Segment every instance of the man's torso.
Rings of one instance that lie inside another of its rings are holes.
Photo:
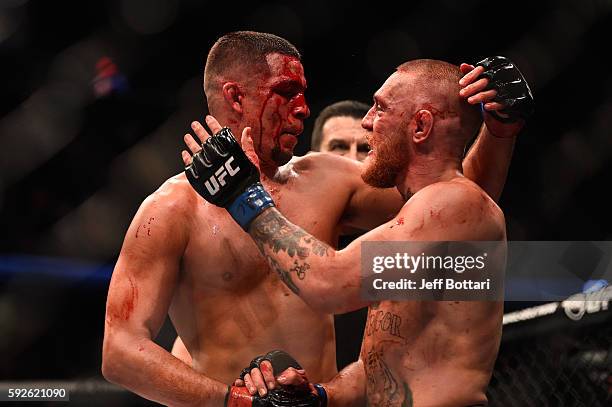
[[[468,406],[486,402],[485,393],[497,352],[501,335],[501,324],[503,312],[503,303],[490,301],[382,301],[369,307],[361,354],[366,373],[368,405],[389,407],[412,406],[413,399],[420,406]],[[479,236],[478,240],[499,241],[501,250],[492,254],[497,259],[505,258],[505,230],[503,214],[491,199],[470,181],[458,178],[454,181],[471,189],[481,204],[473,225],[468,225],[476,231],[472,236]],[[472,222],[473,218],[466,214],[467,219],[457,219],[458,223]],[[441,230],[438,238],[430,240],[446,240],[445,232]],[[445,405],[441,400],[455,400]],[[437,211],[446,210],[438,206]]]
[[[193,367],[209,376],[229,383],[253,357],[273,349],[282,349],[293,355],[309,373],[313,381],[329,380],[336,372],[333,316],[314,313],[298,296],[292,293],[269,268],[267,263],[247,234],[234,222],[224,209],[213,206],[199,197],[188,245],[182,259],[178,283],[169,312],[176,329],[193,358]],[[341,177],[331,169],[323,169],[312,163],[312,159],[302,158],[283,168],[283,181],[279,183],[264,183],[278,207],[290,220],[318,238],[335,247],[337,241],[338,224],[349,198],[350,190],[340,182]],[[186,183],[183,175],[174,178]]]
[[[479,312],[472,307],[466,313],[466,302],[452,301],[439,302],[431,301],[410,301],[400,302],[384,301],[369,308],[361,356],[366,370],[368,405],[389,407],[409,405],[415,393],[422,401],[452,391],[457,386],[461,386],[461,392],[467,386],[473,387],[475,392],[484,391],[489,380],[491,368],[498,348],[501,331],[502,303],[484,302],[478,304]],[[466,376],[471,379],[466,383]]]

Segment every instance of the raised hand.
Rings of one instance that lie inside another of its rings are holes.
[[[465,98],[469,104],[482,104],[484,112],[484,119],[488,129],[496,137],[514,137],[524,125],[526,119],[534,112],[534,101],[530,88],[522,74],[512,62],[504,57],[490,57],[479,62],[476,66],[468,64],[461,64],[460,69],[464,75],[459,82],[461,87],[460,96]]]
[[[213,137],[197,122],[192,123],[192,128],[203,144],[198,144],[190,134],[185,135],[185,143],[193,155],[186,151],[182,151],[182,157],[185,164],[185,174],[191,185],[204,199],[213,204],[227,209],[230,214],[243,229],[247,230],[250,223],[264,209],[275,205],[259,181],[259,170],[247,156],[229,128],[223,127],[211,116],[207,116],[206,122],[214,133]],[[248,153],[258,165],[258,160],[253,148],[253,143],[249,136],[250,128],[245,128],[243,132],[243,139],[247,145]]]

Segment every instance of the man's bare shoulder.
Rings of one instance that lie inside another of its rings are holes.
[[[181,174],[173,177],[164,182],[160,187],[143,201],[134,217],[126,234],[120,256],[132,259],[136,258],[141,259],[145,257],[154,258],[165,255],[172,256],[180,256],[188,241],[197,202],[197,195],[192,189],[185,176]]]
[[[174,211],[178,214],[188,214],[197,204],[198,200],[198,196],[189,183],[185,175],[181,173],[174,176],[168,179],[156,190],[144,200],[143,205],[146,203],[150,205],[154,204],[163,208]]]
[[[334,154],[319,152],[310,152],[303,156],[293,158],[290,162],[296,172],[309,171],[315,172],[320,171],[330,174],[347,175],[359,176],[362,168],[362,163],[358,161]]]
[[[144,200],[137,213],[135,219],[140,216],[145,216],[152,215],[165,216],[164,222],[169,226],[179,223],[183,225],[193,217],[198,201],[198,196],[189,183],[184,174],[179,174],[168,179],[155,191]]]
[[[329,170],[334,169],[348,169],[356,171],[360,171],[362,166],[360,162],[335,154],[323,153],[316,151],[312,151],[307,154],[300,157],[293,157],[290,162],[292,163],[295,169],[311,169],[313,168]]]
[[[495,203],[479,186],[469,179],[462,177],[458,177],[450,181],[438,182],[431,184],[419,191],[411,198],[410,202],[413,201],[422,205],[435,206],[443,206],[448,209],[458,210],[461,209],[476,209],[483,206],[499,209]]]
[[[433,230],[438,229],[448,231],[448,240],[471,240],[470,236],[475,240],[496,240],[505,235],[505,221],[503,213],[493,200],[479,187],[468,179],[459,177],[451,181],[434,183],[417,192],[403,207],[400,214],[420,218],[419,226],[427,226]],[[465,233],[464,239],[460,235]],[[455,231],[458,235],[452,235]]]

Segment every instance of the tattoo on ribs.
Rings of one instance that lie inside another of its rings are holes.
[[[404,381],[403,385],[404,391],[404,400],[402,403],[401,407],[413,407],[413,400],[412,393],[407,384]]]
[[[388,334],[403,339],[401,332],[402,317],[391,312],[380,310],[375,308],[370,310],[366,324],[366,336],[370,336],[378,332],[384,332]]]
[[[373,348],[368,351],[365,360],[365,367],[367,378],[367,398],[369,407],[413,407],[413,402],[412,393],[407,383],[401,381],[401,386],[386,362],[384,356],[384,343],[389,341],[384,341],[378,344],[378,348]]]

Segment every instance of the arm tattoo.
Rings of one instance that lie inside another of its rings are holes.
[[[250,234],[258,245],[267,246],[276,254],[280,251],[284,251],[291,257],[297,256],[301,258],[305,258],[309,256],[309,251],[308,247],[300,245],[300,240],[307,234],[303,230],[291,224],[277,211],[270,210],[255,219],[252,223],[250,230]]]
[[[266,259],[273,270],[277,273],[279,277],[291,291],[297,295],[299,294],[299,288],[295,284],[291,278],[290,272],[283,269],[281,265],[272,257],[266,254],[262,251]]]
[[[296,275],[299,280],[304,280],[307,272],[310,268],[310,264],[305,261],[311,254],[322,257],[328,256],[329,246],[315,238],[299,227],[292,224],[284,218],[282,214],[275,209],[271,209],[262,214],[253,221],[250,227],[249,232],[260,250],[272,268],[292,291],[297,294],[299,290],[292,279],[292,274]],[[290,266],[283,267],[279,258],[281,252],[285,252],[293,261]]]
[[[304,237],[304,241],[312,245],[312,249],[311,249],[314,254],[321,257],[324,257],[328,256],[328,252],[329,246],[326,244],[319,241],[314,238],[306,237]]]

